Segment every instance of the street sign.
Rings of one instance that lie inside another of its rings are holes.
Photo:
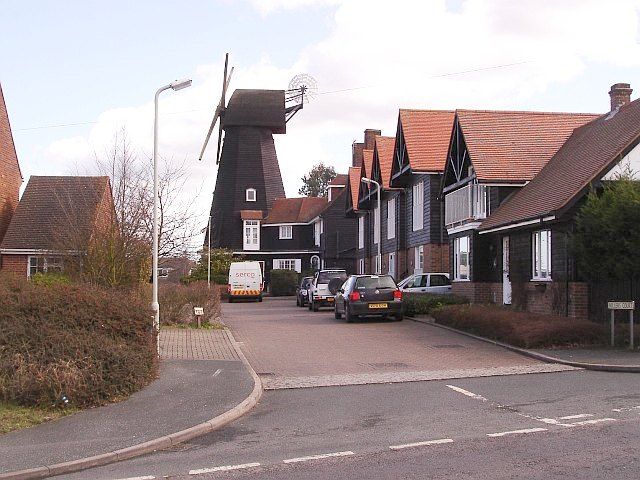
[[[194,307],[194,315],[199,316],[200,316],[204,315],[204,311],[203,307]]]
[[[613,310],[634,310],[635,308],[635,301],[609,301],[608,304],[608,309]]]

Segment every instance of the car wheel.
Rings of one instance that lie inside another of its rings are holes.
[[[311,311],[312,311],[312,301],[310,300],[308,300],[308,310]]]
[[[233,299],[230,295],[228,298],[228,303],[233,303]]]
[[[397,321],[403,321],[404,316],[403,313],[398,313],[400,314],[396,314],[394,318],[396,322]]]
[[[263,300],[262,296],[261,295],[258,299],[258,302],[262,302]]]
[[[298,296],[296,296],[296,306],[298,307],[302,306],[300,304],[300,300]]]
[[[312,301],[311,308],[313,312],[317,312],[319,311],[319,307],[317,303],[314,301]]]
[[[346,307],[345,305],[345,319],[347,323],[351,323],[355,322],[358,318],[358,316],[356,315],[351,314],[350,310],[347,305]]]
[[[342,314],[338,312],[337,305],[334,308],[334,315],[335,319],[340,319],[342,318]]]

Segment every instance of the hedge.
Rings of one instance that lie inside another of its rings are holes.
[[[100,405],[126,396],[145,386],[157,375],[156,345],[148,299],[135,294],[113,289],[109,290],[85,285],[70,285],[58,283],[51,287],[0,274],[0,400],[26,405],[48,406],[63,403],[63,397],[67,398],[70,405],[81,407]]]
[[[204,311],[201,322],[213,324],[217,322],[221,316],[220,299],[220,290],[226,290],[217,285],[212,284],[209,289],[206,281],[194,281],[186,285],[182,284],[178,285],[174,284],[163,284],[159,286],[160,320],[162,325],[185,325],[193,323],[197,321],[193,312],[193,307],[203,307]]]
[[[277,269],[271,270],[271,277],[270,282],[271,290],[270,292],[272,296],[288,296],[295,295],[298,282],[298,275],[294,270]]]
[[[469,303],[466,298],[453,295],[420,294],[410,293],[404,293],[403,299],[405,314],[409,316],[431,314],[433,310],[441,307],[445,305],[465,304]]]
[[[576,346],[597,345],[602,344],[605,337],[605,326],[583,319],[578,319],[552,315],[545,315],[526,312],[520,312],[501,307],[481,305],[456,305],[442,307],[431,312],[437,323],[448,326],[481,336],[523,348]]]

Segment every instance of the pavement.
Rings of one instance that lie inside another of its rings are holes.
[[[62,419],[0,436],[0,473],[63,463],[116,451],[158,439],[209,421],[241,404],[254,391],[254,379],[233,344],[231,335],[226,330],[214,330],[162,329],[161,334],[162,359],[159,378],[144,389],[122,402],[83,411]]]
[[[639,366],[640,371],[640,350],[602,348],[574,348],[570,349],[533,349],[532,351],[563,360],[574,362],[602,365]]]

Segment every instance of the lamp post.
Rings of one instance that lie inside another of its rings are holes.
[[[376,181],[368,178],[362,177],[361,182],[369,185],[372,184],[376,185],[377,193],[377,211],[375,220],[377,224],[377,235],[378,239],[377,248],[377,252],[376,273],[380,275],[382,268],[381,245],[381,217],[380,219],[381,211],[381,188],[380,184]]]
[[[158,137],[158,101],[160,93],[166,90],[171,89],[175,91],[189,87],[192,82],[191,78],[190,79],[177,80],[157,90],[154,99],[154,123],[153,156],[153,193],[154,201],[153,212],[152,257],[152,302],[151,306],[154,313],[153,327],[156,338],[158,356],[160,352],[159,338],[160,314],[158,299],[158,259],[159,231],[158,226],[159,208],[158,185],[157,151]]]
[[[211,269],[211,221],[212,217],[210,216],[209,215],[208,232],[208,236],[207,234],[208,242],[208,260],[207,281],[207,285],[210,290]]]

